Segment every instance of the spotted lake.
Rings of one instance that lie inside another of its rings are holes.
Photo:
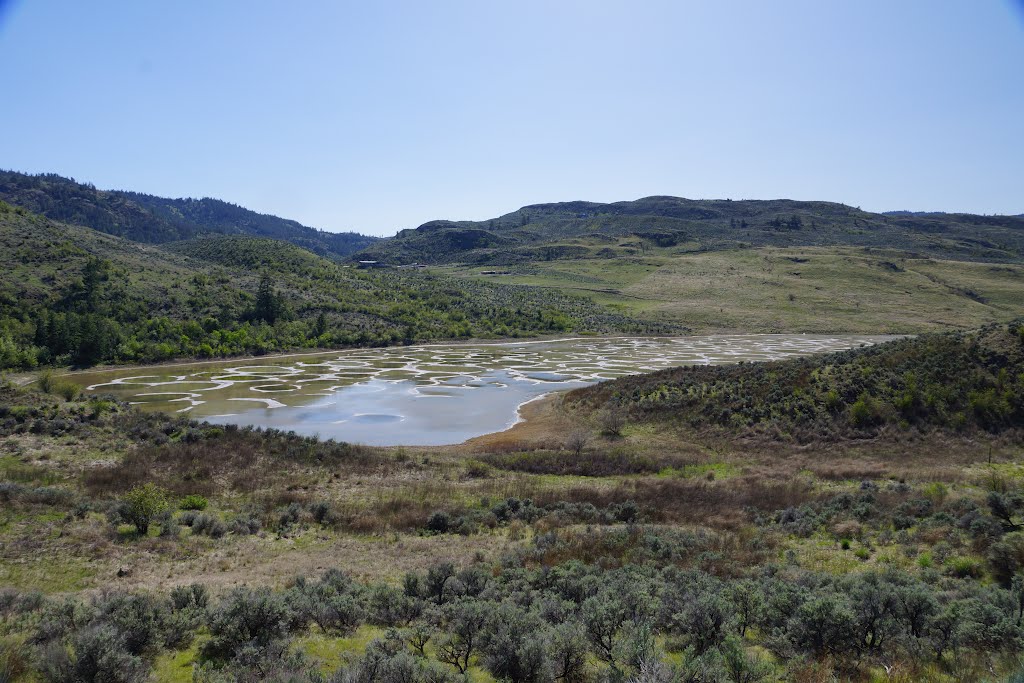
[[[72,377],[92,393],[111,394],[146,409],[183,413],[215,423],[263,426],[372,445],[436,445],[457,443],[478,435],[503,430],[516,422],[519,406],[548,392],[573,388],[616,377],[683,365],[714,364],[770,360],[885,342],[892,337],[865,335],[719,335],[670,338],[593,338],[470,344],[447,344],[341,351],[251,360],[238,360],[76,373]]]

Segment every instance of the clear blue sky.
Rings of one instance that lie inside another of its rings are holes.
[[[106,188],[129,189],[167,196],[212,196],[323,228],[385,234],[435,218],[484,219],[537,202],[573,200],[616,201],[663,193],[695,198],[787,198],[836,200],[871,210],[906,209],[1024,213],[1024,11],[1019,0],[592,1],[226,2],[0,0],[0,168],[57,173]]]

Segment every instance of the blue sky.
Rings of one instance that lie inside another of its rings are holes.
[[[0,78],[5,94],[0,111],[0,168],[65,174],[107,188],[129,189],[167,196],[212,196],[323,228],[386,234],[436,218],[485,219],[531,203],[572,200],[615,201],[662,193],[695,198],[789,198],[839,201],[871,210],[913,209],[1005,213],[1024,213],[1024,13],[1018,0],[655,1],[219,2],[0,1]]]

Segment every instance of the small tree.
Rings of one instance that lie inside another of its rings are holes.
[[[578,458],[587,445],[589,440],[589,436],[587,432],[583,430],[576,430],[570,433],[565,443],[566,448],[574,453]]]
[[[137,486],[129,491],[123,498],[118,508],[119,515],[122,520],[135,526],[139,534],[146,534],[152,521],[169,507],[167,491],[150,482],[142,486]]]
[[[601,415],[600,420],[602,432],[605,436],[616,437],[621,436],[624,427],[626,422],[622,407],[611,405],[605,409]]]
[[[437,644],[437,659],[456,668],[460,674],[465,674],[469,667],[471,659],[476,650],[490,611],[484,604],[471,600],[464,600],[448,606],[445,613],[446,628],[444,633]]]

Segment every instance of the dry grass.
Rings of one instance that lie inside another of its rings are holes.
[[[154,482],[178,495],[194,493],[208,496],[226,492],[249,494],[262,490],[300,487],[303,473],[311,467],[360,474],[383,471],[402,466],[379,450],[339,445],[333,448],[325,443],[322,456],[319,446],[308,440],[283,438],[286,442],[282,444],[260,438],[257,433],[241,430],[230,430],[219,436],[192,442],[173,442],[163,445],[145,445],[130,451],[115,465],[87,470],[81,479],[89,495],[100,496],[121,493],[140,483]]]

